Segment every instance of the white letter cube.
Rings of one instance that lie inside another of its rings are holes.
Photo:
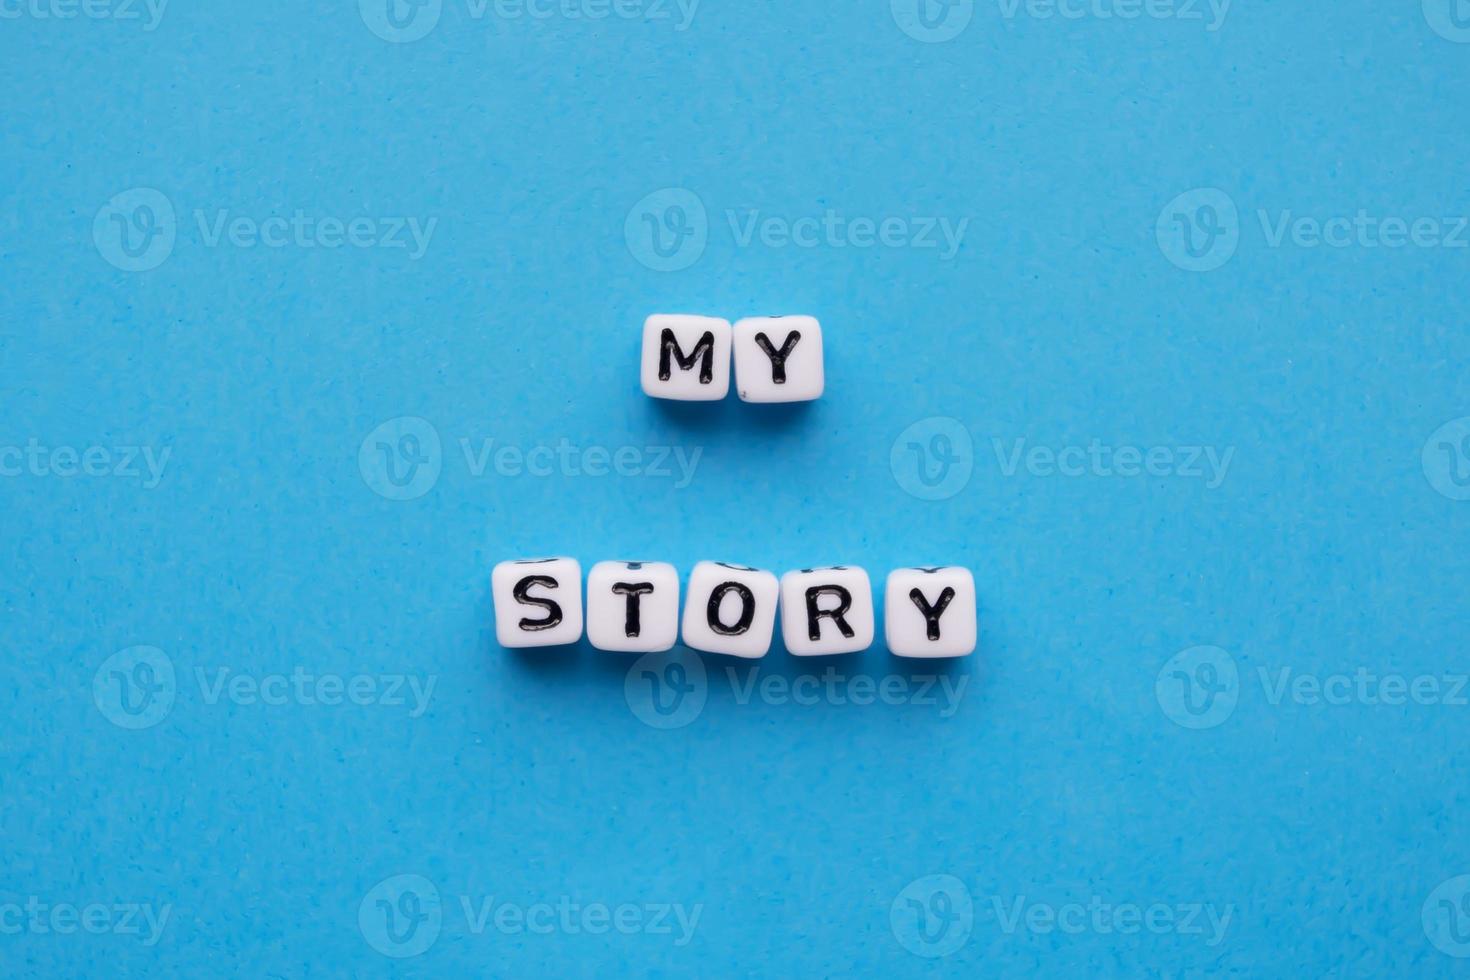
[[[740,398],[745,402],[773,403],[815,400],[824,393],[823,339],[820,324],[813,316],[792,316],[742,318],[733,327],[736,386]]]
[[[854,566],[836,566],[787,572],[781,577],[781,608],[783,640],[788,652],[796,656],[816,656],[857,652],[871,647],[875,630],[873,595],[869,577],[865,570]]]
[[[976,592],[972,574],[967,568],[950,566],[937,568],[905,568],[892,571],[887,578],[885,598],[885,636],[890,652],[899,657],[931,658],[959,657],[971,654],[976,646],[977,634]]]
[[[587,636],[592,646],[600,650],[644,653],[670,650],[678,639],[680,578],[673,565],[659,562],[602,561],[592,566],[587,579]]]
[[[583,625],[581,569],[576,559],[562,557],[500,562],[492,571],[492,592],[495,612],[497,640],[502,647],[512,648],[551,646],[575,643],[581,638]]]
[[[751,659],[765,657],[771,644],[779,598],[779,585],[774,573],[719,562],[701,561],[692,569],[683,612],[683,642],[693,649]]]
[[[720,400],[728,395],[731,364],[732,328],[727,320],[712,317],[678,314],[655,314],[647,318],[644,325],[641,366],[641,383],[643,391],[651,397],[687,401]]]

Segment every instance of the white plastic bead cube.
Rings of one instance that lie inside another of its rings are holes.
[[[752,659],[764,657],[770,649],[779,597],[779,585],[774,573],[721,562],[703,561],[695,565],[690,577],[683,614],[683,642],[695,650]]]
[[[583,621],[581,570],[576,559],[563,557],[508,561],[497,564],[492,571],[492,592],[495,612],[497,640],[501,646],[509,648],[539,647],[576,643],[582,635]]]
[[[951,567],[902,568],[892,571],[887,578],[885,597],[885,634],[887,646],[893,654],[901,657],[938,658],[967,656],[973,652],[977,638],[976,592],[972,574],[967,568]]]
[[[873,596],[869,576],[863,569],[853,566],[834,566],[786,572],[781,578],[781,610],[783,639],[788,652],[796,656],[816,656],[856,652],[867,649],[872,644],[875,628]]]
[[[819,398],[824,390],[823,341],[820,323],[812,316],[777,316],[740,319],[733,327],[735,373],[738,396],[746,402],[769,403],[805,401]]]
[[[592,646],[600,650],[644,653],[670,650],[676,643],[679,623],[679,576],[673,565],[659,562],[602,561],[594,565],[589,572],[587,582],[587,636]]]
[[[647,318],[644,325],[641,367],[641,384],[644,392],[653,397],[676,400],[695,401],[723,399],[728,394],[731,362],[732,328],[727,320],[712,317],[678,314],[655,314]]]

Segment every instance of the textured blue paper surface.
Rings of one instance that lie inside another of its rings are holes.
[[[198,4],[0,0],[0,391],[1,608],[0,972],[8,976],[1118,975],[1463,976],[1470,951],[1465,578],[1470,548],[1470,387],[1467,382],[1470,12],[1463,0],[1214,4],[1201,0],[807,4],[570,0]],[[846,660],[744,662],[502,650],[494,642],[488,571],[497,560],[550,553],[597,559],[733,560],[777,569],[847,561],[881,577],[898,564],[956,562],[975,570],[982,623],[978,655],[950,666],[893,660],[880,647]],[[827,395],[809,407],[657,405],[638,392],[637,345],[642,317],[657,312],[816,314],[826,327]]]

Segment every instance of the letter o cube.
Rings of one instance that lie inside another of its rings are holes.
[[[640,377],[643,391],[651,397],[689,401],[720,400],[728,395],[731,366],[732,328],[727,319],[681,314],[655,314],[647,318],[644,325]]]
[[[874,604],[870,578],[864,569],[853,566],[835,566],[786,572],[780,579],[782,632],[787,651],[794,656],[816,656],[849,653],[867,649],[873,643],[875,628]]]
[[[683,614],[683,642],[695,650],[752,659],[764,657],[769,652],[779,599],[779,585],[774,573],[720,562],[702,561],[691,572]]]
[[[501,646],[509,648],[541,647],[576,643],[582,636],[583,620],[581,570],[577,559],[562,557],[507,561],[497,564],[492,571],[492,593],[495,612],[497,640]]]
[[[977,634],[976,592],[972,574],[967,568],[950,566],[896,569],[888,575],[885,594],[885,639],[891,653],[899,657],[928,658],[960,657],[971,654],[976,646]]]

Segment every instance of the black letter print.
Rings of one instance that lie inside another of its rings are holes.
[[[851,639],[855,633],[843,616],[851,608],[852,598],[850,592],[846,588],[835,585],[809,587],[806,591],[806,601],[809,639],[817,642],[820,638],[820,617],[827,616],[831,618],[843,637]],[[822,595],[833,595],[838,597],[838,604],[832,609],[819,609],[818,598]]]
[[[956,594],[953,588],[945,587],[942,591],[936,604],[931,607],[920,590],[916,588],[912,589],[909,594],[910,598],[925,618],[927,625],[927,638],[931,641],[936,641],[940,639],[939,619]]]
[[[757,333],[755,339],[757,344],[769,358],[772,364],[772,380],[774,384],[786,384],[786,377],[785,362],[800,339],[801,335],[799,331],[792,330],[788,335],[779,351],[774,348],[767,335],[763,332]]]
[[[654,592],[654,586],[647,582],[632,583],[618,582],[613,585],[612,589],[613,593],[626,596],[625,635],[630,638],[639,636],[641,631],[640,606],[640,596]]]
[[[544,607],[547,614],[545,619],[537,620],[522,618],[519,622],[520,629],[527,631],[538,631],[553,628],[563,621],[563,612],[561,606],[553,599],[528,596],[528,592],[531,587],[539,585],[555,589],[558,585],[557,580],[549,576],[541,575],[530,575],[518,581],[513,590],[513,596],[519,603]]]
[[[712,383],[713,376],[714,334],[707,330],[701,337],[691,353],[685,356],[672,329],[664,328],[661,335],[661,348],[659,366],[659,379],[667,382],[671,377],[671,355],[682,370],[692,370],[696,359],[701,359],[698,381],[702,384]]]
[[[717,634],[728,636],[740,635],[747,631],[752,624],[755,608],[754,596],[750,589],[738,582],[727,581],[715,588],[711,594],[707,608],[707,618],[710,629]],[[738,595],[742,604],[740,616],[733,626],[727,626],[720,620],[720,608],[724,595],[733,591]]]

